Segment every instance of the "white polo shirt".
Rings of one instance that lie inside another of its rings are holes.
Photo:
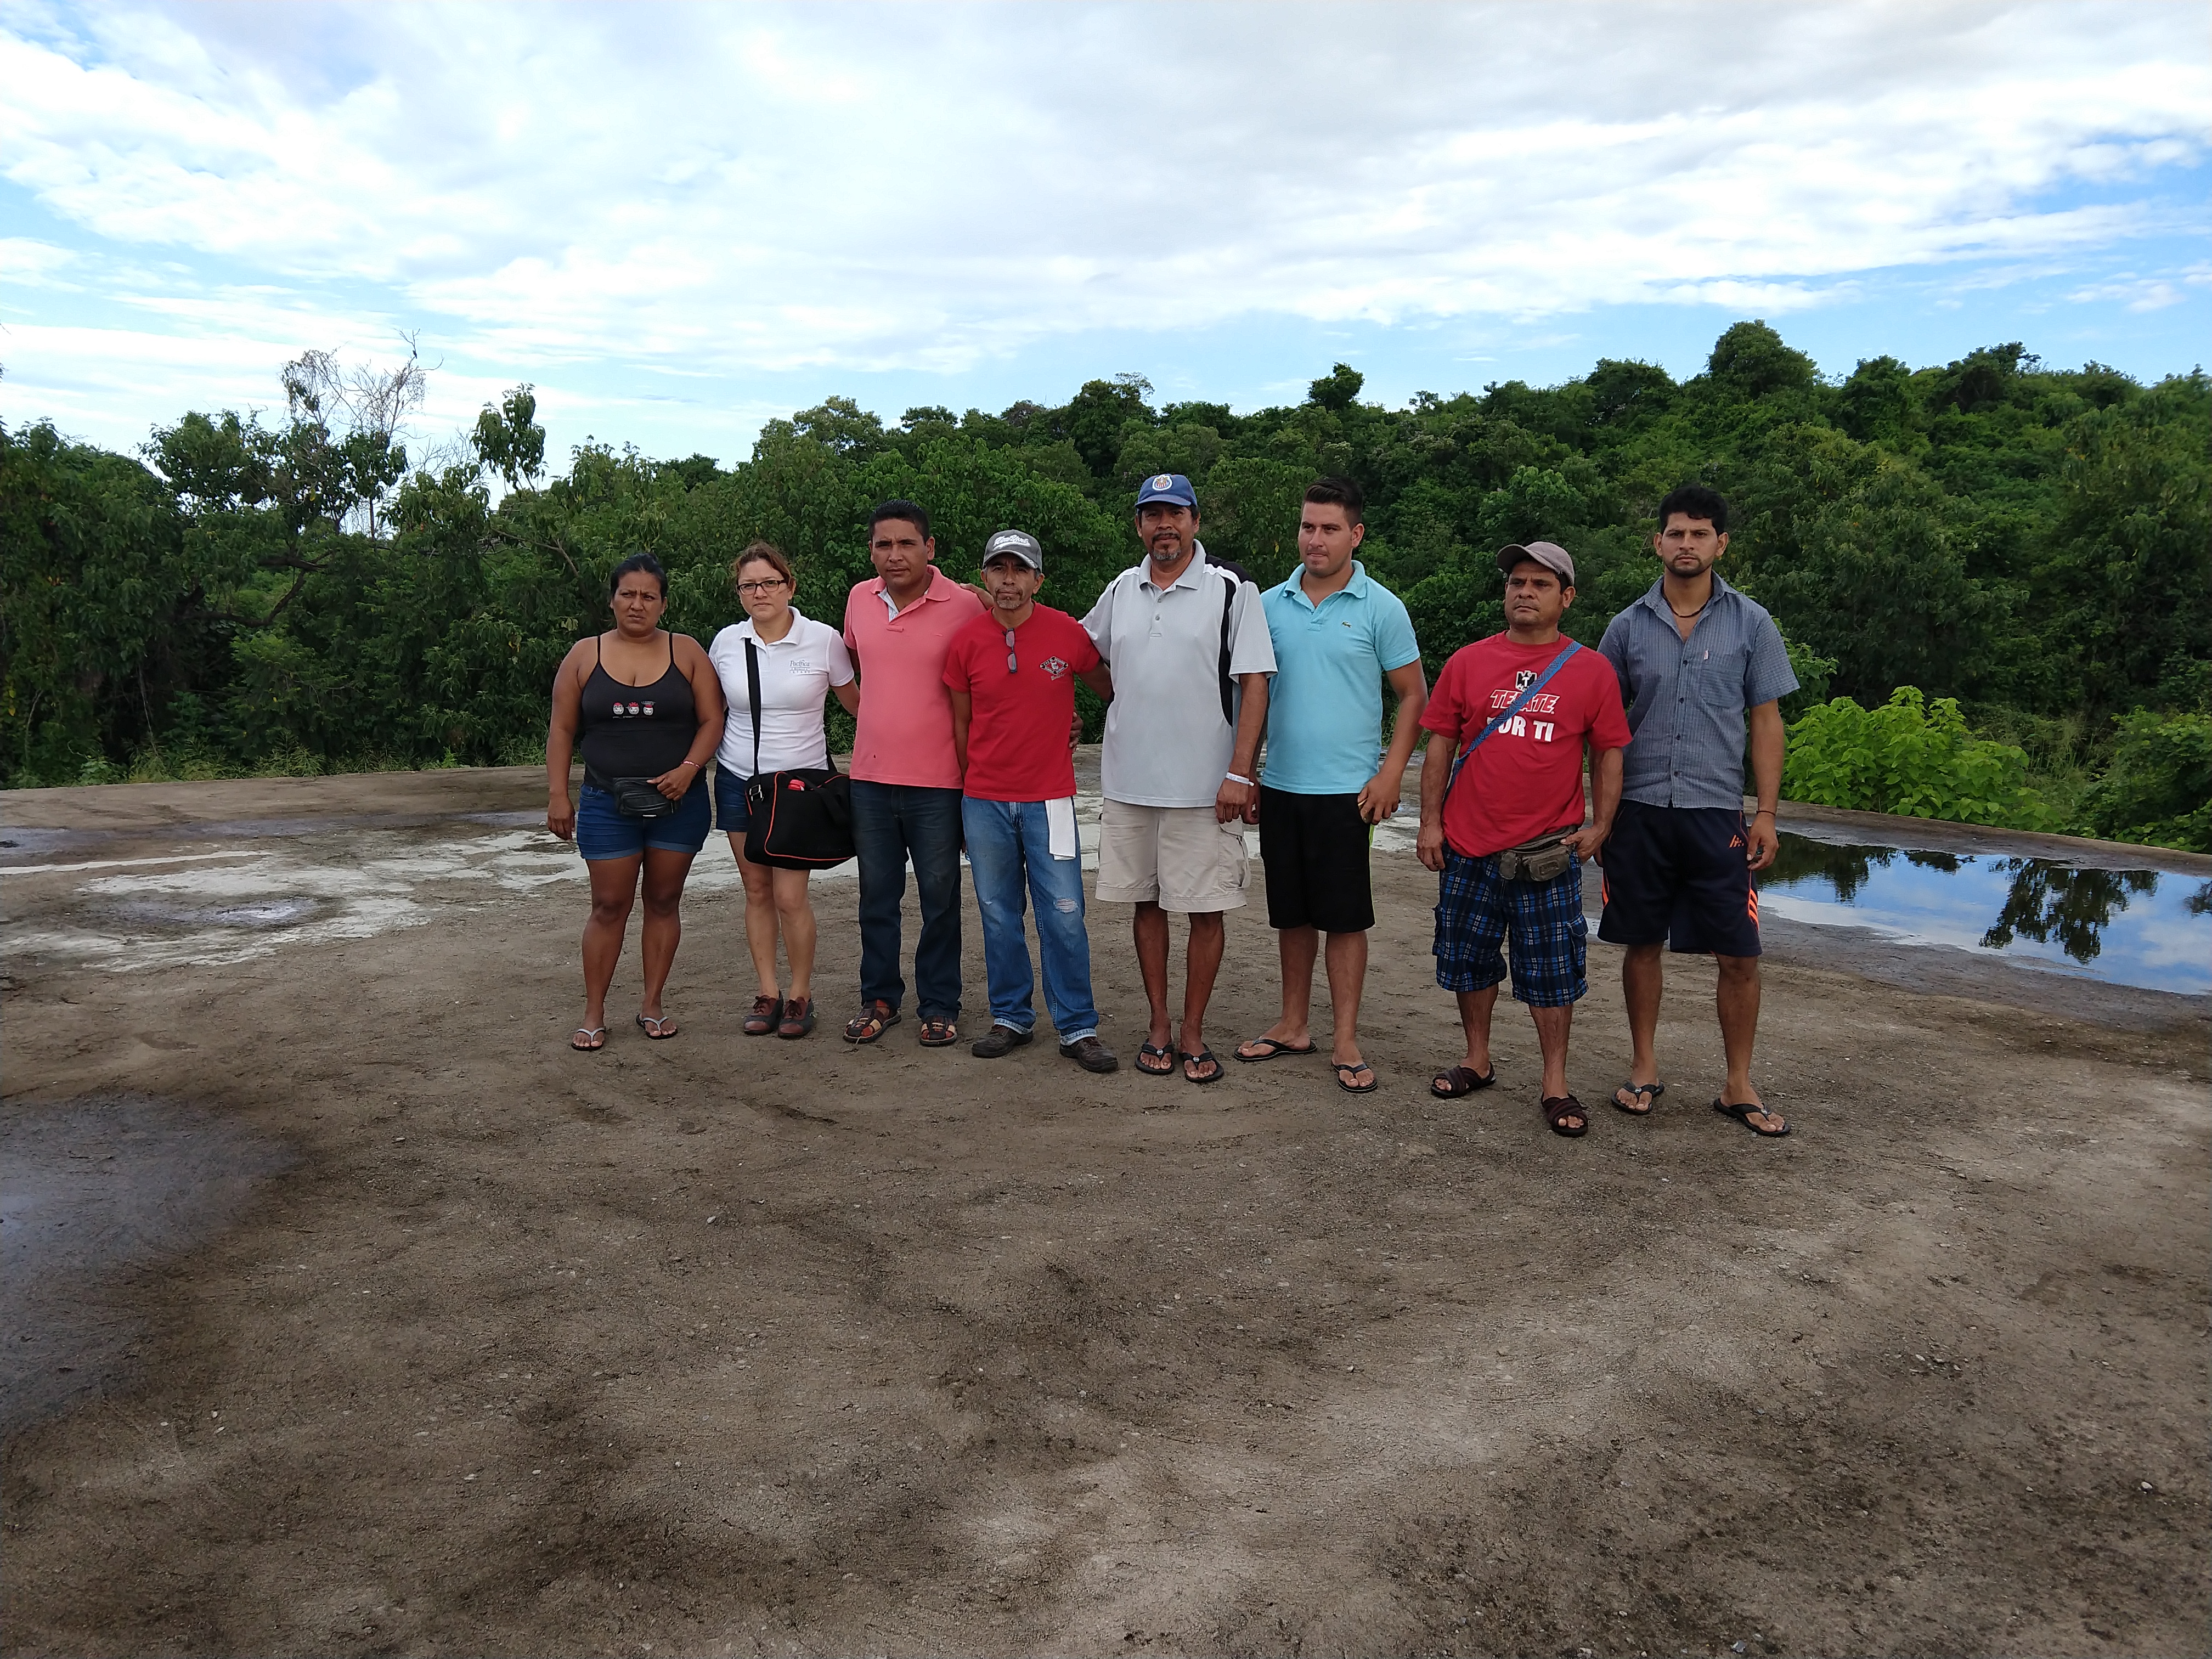
[[[1165,807],[1212,806],[1228,769],[1234,748],[1234,724],[1224,718],[1220,694],[1220,659],[1225,586],[1237,579],[1199,555],[1164,590],[1153,585],[1149,559],[1122,573],[1105,591],[1083,623],[1110,670],[1115,695],[1108,710],[1102,757],[1102,785],[1106,798],[1132,805]],[[1260,594],[1252,582],[1237,583],[1229,617],[1230,674],[1273,673],[1277,665]]]
[[[754,773],[754,745],[745,644],[750,640],[758,653],[761,689],[759,771],[820,769],[829,765],[824,723],[824,700],[831,687],[848,684],[855,677],[849,654],[837,629],[805,617],[793,607],[791,626],[782,639],[771,642],[759,641],[751,618],[718,631],[708,652],[724,691],[727,711],[724,737],[715,756],[719,769],[747,778]]]

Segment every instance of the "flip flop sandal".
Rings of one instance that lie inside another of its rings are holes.
[[[1379,1077],[1374,1074],[1371,1066],[1364,1061],[1358,1063],[1332,1063],[1334,1071],[1337,1073],[1337,1085],[1344,1091],[1357,1094],[1372,1093],[1379,1085]],[[1369,1081],[1363,1085],[1347,1080],[1363,1071],[1369,1072]]]
[[[776,1028],[778,1038],[793,1040],[805,1037],[815,1029],[817,1018],[813,999],[792,999],[782,1005],[783,1012]]]
[[[1637,1084],[1632,1079],[1618,1086],[1612,1098],[1612,1103],[1617,1110],[1629,1115],[1641,1117],[1650,1115],[1656,1100],[1666,1092],[1664,1083]],[[1623,1103],[1618,1097],[1624,1091],[1640,1098],[1648,1095],[1650,1099],[1641,1106],[1632,1106]]]
[[[857,1044],[874,1042],[890,1028],[900,1023],[902,1016],[899,1011],[879,1000],[847,1024],[843,1030],[844,1040]]]
[[[1234,1058],[1242,1062],[1255,1063],[1285,1056],[1296,1057],[1310,1055],[1316,1052],[1316,1045],[1310,1042],[1301,1047],[1290,1045],[1275,1039],[1263,1036],[1253,1040],[1233,1051]],[[1264,1052],[1247,1054],[1244,1048],[1261,1048]]]
[[[1196,1053],[1177,1050],[1176,1058],[1185,1066],[1193,1064],[1211,1064],[1214,1068],[1210,1075],[1192,1076],[1187,1070],[1182,1073],[1186,1080],[1201,1086],[1219,1081],[1225,1074],[1225,1070],[1209,1048],[1203,1048]]]
[[[1439,1073],[1431,1082],[1430,1091],[1435,1097],[1449,1099],[1462,1097],[1479,1090],[1492,1086],[1496,1081],[1494,1067],[1489,1075],[1479,1075],[1465,1066],[1456,1066]]]
[[[933,1048],[950,1046],[957,1042],[959,1036],[955,1021],[940,1018],[926,1018],[921,1024],[919,1034],[921,1046]]]
[[[605,1027],[592,1028],[575,1028],[570,1047],[576,1052],[596,1053],[604,1049],[606,1031]],[[577,1037],[598,1038],[596,1042],[576,1042]]]
[[[783,1004],[781,999],[763,994],[754,998],[750,1010],[741,1026],[745,1036],[765,1036],[775,1030]]]
[[[649,1040],[660,1041],[672,1039],[680,1034],[680,1029],[666,1029],[672,1024],[672,1016],[648,1017],[641,1012],[635,1018],[635,1022],[645,1032]]]
[[[1140,1046],[1135,1069],[1142,1074],[1157,1077],[1172,1077],[1176,1071],[1175,1053],[1168,1048],[1146,1043]],[[1147,1057],[1164,1062],[1157,1066],[1146,1064]]]
[[[1564,1097],[1543,1098],[1540,1103],[1545,1119],[1553,1133],[1566,1138],[1577,1138],[1586,1133],[1588,1129],[1588,1115],[1578,1099],[1571,1094]],[[1564,1121],[1570,1117],[1580,1118],[1581,1122],[1568,1127]]]
[[[1760,1138],[1777,1139],[1787,1136],[1790,1132],[1790,1127],[1786,1121],[1780,1129],[1761,1128],[1749,1121],[1752,1114],[1765,1115],[1767,1109],[1763,1105],[1753,1103],[1728,1104],[1717,1097],[1712,1103],[1713,1109],[1723,1115],[1735,1118]]]

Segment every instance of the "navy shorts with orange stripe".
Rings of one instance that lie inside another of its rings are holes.
[[[1748,833],[1740,809],[1664,807],[1624,799],[1601,853],[1605,901],[1598,933],[1601,940],[1628,946],[1667,942],[1671,951],[1753,957],[1761,954],[1756,892],[1752,884],[1747,859]]]

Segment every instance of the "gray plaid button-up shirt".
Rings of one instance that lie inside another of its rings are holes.
[[[1618,674],[1632,738],[1624,757],[1624,798],[1656,806],[1741,809],[1747,710],[1798,689],[1778,628],[1763,608],[1714,574],[1711,602],[1686,641],[1680,635],[1659,582],[1609,623],[1599,648]]]

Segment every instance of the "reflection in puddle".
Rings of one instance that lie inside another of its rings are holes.
[[[2212,913],[2212,883],[2154,871],[2081,868],[2039,858],[1949,854],[1863,845],[1835,845],[1784,831],[1778,860],[1759,878],[1762,910],[1792,920],[1869,927],[1909,939],[2000,952],[2013,959],[2092,975],[2110,982],[2180,993],[2212,992],[2212,931],[2202,920]]]

